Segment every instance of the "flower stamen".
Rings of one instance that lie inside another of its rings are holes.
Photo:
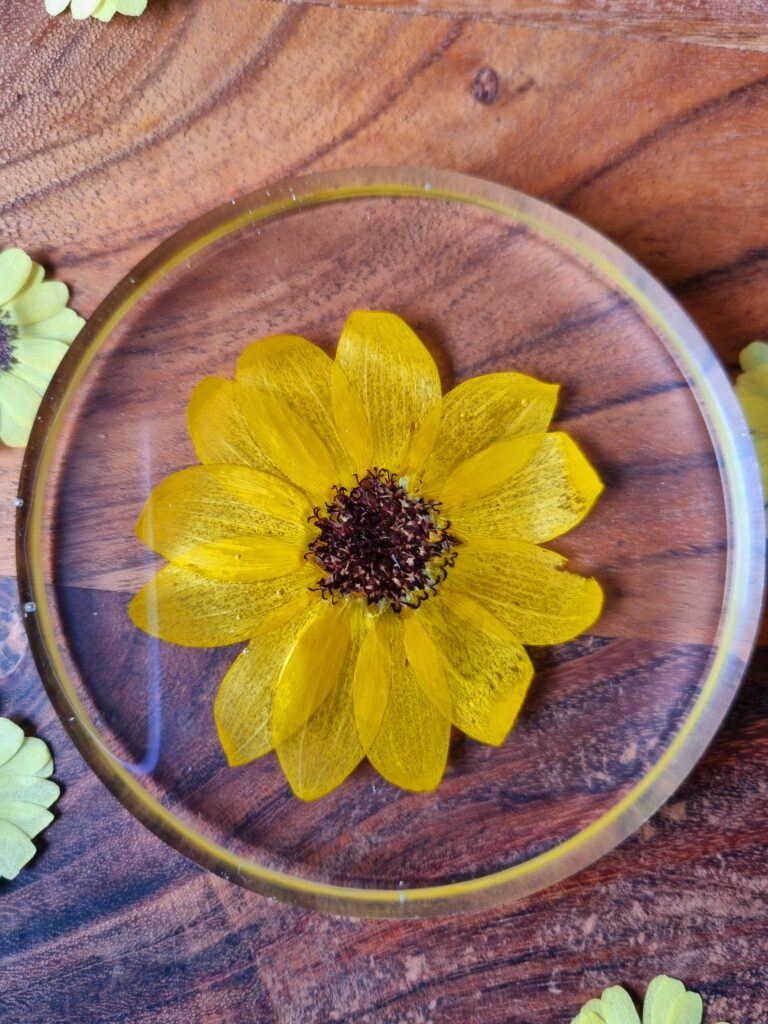
[[[18,334],[15,325],[5,322],[2,314],[0,314],[0,372],[8,370],[16,361],[14,354],[14,347],[13,342]]]
[[[370,604],[388,605],[397,613],[404,607],[416,607],[435,592],[457,557],[457,540],[450,533],[450,524],[439,516],[440,503],[409,494],[404,481],[385,469],[374,468],[366,473],[353,488],[334,487],[334,495],[323,511],[317,506],[310,519],[319,532],[306,551],[326,573],[314,590],[331,599],[359,594]]]

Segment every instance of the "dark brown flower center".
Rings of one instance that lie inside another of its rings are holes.
[[[319,535],[311,542],[307,553],[325,572],[317,588],[325,599],[360,594],[370,603],[387,603],[397,612],[405,606],[416,607],[434,592],[457,558],[456,539],[449,534],[450,524],[439,517],[439,503],[409,494],[403,481],[387,470],[373,468],[351,488],[335,487],[333,500],[326,504],[324,513],[317,507],[311,519]]]
[[[8,370],[15,362],[13,341],[16,336],[16,331],[15,326],[4,321],[2,313],[0,315],[0,371]]]

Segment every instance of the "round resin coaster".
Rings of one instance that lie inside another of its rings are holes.
[[[763,568],[763,510],[751,447],[727,378],[694,325],[661,286],[619,249],[571,217],[509,189],[453,173],[385,169],[327,173],[289,181],[221,207],[181,230],[142,262],[102,304],[74,345],[45,401],[27,453],[21,489],[19,575],[32,647],[46,686],[73,739],[100,777],[134,814],[180,851],[223,876],[263,893],[338,913],[394,915],[447,913],[514,899],[571,874],[620,842],[668,797],[697,760],[721,721],[740,682],[759,619]],[[208,374],[233,378],[237,356],[251,340],[277,333],[300,334],[332,351],[346,316],[356,308],[400,313],[426,343],[441,369],[444,391],[471,376],[510,369],[562,385],[555,423],[575,438],[605,482],[605,491],[585,522],[549,546],[569,557],[572,571],[597,576],[606,593],[605,612],[588,634],[561,646],[530,649],[537,671],[520,719],[503,746],[495,749],[455,735],[444,780],[433,794],[394,789],[364,763],[340,788],[307,804],[293,796],[273,753],[241,768],[228,768],[213,721],[213,703],[222,677],[240,648],[192,649],[158,642],[132,626],[128,602],[162,563],[137,540],[133,528],[152,487],[171,473],[197,462],[186,428],[186,406],[194,386]]]

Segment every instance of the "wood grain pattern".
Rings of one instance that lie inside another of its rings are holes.
[[[442,369],[444,388],[490,370],[516,370],[565,384],[557,416],[583,447],[608,485],[597,514],[555,546],[578,558],[581,569],[602,579],[611,594],[600,628],[605,635],[710,644],[721,605],[725,562],[722,489],[707,430],[682,376],[651,326],[619,289],[545,235],[465,205],[405,198],[364,200],[312,208],[244,230],[197,254],[150,292],[115,331],[97,369],[83,381],[54,470],[62,484],[50,496],[50,522],[56,522],[56,578],[59,585],[137,591],[147,580],[151,562],[133,530],[152,484],[196,459],[186,430],[186,404],[195,384],[208,373],[231,377],[240,351],[250,340],[279,330],[301,333],[332,350],[350,308],[397,309],[433,349]]]
[[[301,5],[320,3],[329,6],[346,6],[357,9],[424,15],[438,15],[492,21],[509,24],[582,30],[716,46],[761,50],[768,50],[768,31],[766,25],[768,6],[764,0],[700,0],[680,3],[675,0],[286,0]]]
[[[23,243],[73,286],[75,306],[86,316],[124,273],[161,238],[212,205],[288,174],[330,167],[368,164],[434,164],[478,174],[558,203],[615,239],[677,291],[687,307],[732,364],[740,346],[763,333],[768,311],[764,170],[768,163],[768,57],[672,44],[637,42],[629,53],[622,38],[499,27],[487,24],[254,3],[245,22],[233,0],[214,5],[157,3],[145,17],[106,27],[30,14],[23,0],[11,0],[0,9],[0,27],[7,42],[2,66],[0,204],[4,241]],[[483,67],[495,68],[500,85],[497,101],[487,106],[472,97],[472,81]],[[20,457],[5,452],[0,467],[14,486]],[[384,49],[388,60],[375,77],[363,73]],[[0,569],[14,571],[6,544]]]
[[[765,837],[768,832],[768,701],[764,684],[768,660],[762,651],[720,737],[675,799],[633,838],[583,873],[530,899],[493,912],[420,922],[356,921],[320,916],[266,901],[191,865],[144,829],[111,797],[72,747],[44,697],[28,652],[2,699],[5,714],[10,700],[53,746],[65,792],[39,858],[3,894],[0,906],[0,1013],[15,1024],[128,1024],[328,1024],[379,1024],[384,1021],[424,1024],[522,1024],[567,1022],[584,999],[619,979],[639,993],[653,974],[666,970],[700,989],[710,1008],[708,1020],[767,1022]]]
[[[0,6],[0,244],[22,244],[72,285],[75,306],[86,315],[136,261],[171,231],[213,205],[292,172],[369,163],[442,165],[498,180],[561,205],[618,241],[672,287],[732,368],[740,346],[765,332],[768,321],[768,209],[764,203],[768,148],[768,56],[599,35],[436,17],[221,0],[214,4],[155,0],[141,20],[116,19],[110,26],[49,19],[29,0],[8,0]],[[618,979],[638,989],[663,969],[703,991],[714,1019],[768,1023],[765,855],[768,740],[764,650],[716,744],[679,795],[641,833],[579,876],[524,902],[490,913],[419,923],[360,922],[326,918],[267,902],[194,868],[138,825],[87,769],[54,718],[21,638],[10,578],[1,585],[0,713],[19,719],[51,741],[65,793],[39,859],[0,896],[0,1015],[16,1024],[117,1024],[375,1022],[511,1024],[566,1021],[585,998]],[[0,498],[7,502],[0,538],[0,574],[13,576],[12,499],[21,458],[0,452]],[[473,82],[484,67],[495,70],[499,89],[473,96]]]

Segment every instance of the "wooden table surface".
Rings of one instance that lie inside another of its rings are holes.
[[[0,8],[0,246],[20,244],[72,286],[73,305],[86,317],[120,277],[164,236],[213,205],[280,178],[307,170],[371,164],[444,166],[511,185],[557,204],[619,242],[673,290],[733,370],[739,348],[768,331],[768,56],[757,28],[749,51],[749,32],[731,36],[717,0],[701,5],[687,28],[679,4],[634,5],[675,14],[656,31],[651,19],[626,17],[631,34],[622,36],[622,4],[570,3],[578,31],[552,25],[553,4],[526,4],[520,24],[500,0],[477,8],[489,21],[471,19],[472,3],[412,5],[431,14],[236,0],[151,0],[146,16],[105,24],[46,18],[41,0],[4,0]],[[567,1022],[585,999],[620,981],[640,991],[658,971],[676,975],[705,995],[711,1022],[768,1023],[768,687],[768,647],[759,648],[744,686],[716,742],[677,795],[637,835],[581,874],[534,897],[492,912],[420,922],[357,921],[323,916],[267,901],[196,868],[147,831],[111,796],[79,756],[56,719],[32,663],[15,604],[12,504],[22,456],[0,451],[0,676],[0,710],[50,741],[64,793],[36,860],[0,894],[0,1019],[14,1024],[130,1021],[134,1024],[346,1022]],[[742,1],[745,15],[764,20],[764,4]]]

